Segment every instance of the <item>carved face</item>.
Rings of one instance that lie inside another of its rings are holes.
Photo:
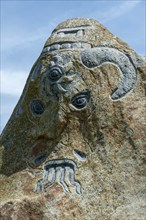
[[[98,108],[102,106],[102,95],[98,97],[100,84],[97,80],[96,75],[100,75],[99,69],[105,65],[114,65],[116,70],[121,74],[121,79],[116,89],[114,89],[110,97],[110,102],[119,100],[127,95],[132,89],[136,82],[136,73],[135,68],[129,57],[115,48],[110,48],[106,46],[101,46],[95,47],[100,41],[105,33],[112,38],[111,34],[106,31],[98,22],[88,19],[73,19],[59,25],[53,32],[51,36],[47,41],[41,54],[31,71],[29,78],[19,102],[7,126],[7,130],[2,134],[2,142],[4,146],[2,173],[9,175],[14,172],[26,168],[28,164],[35,168],[44,164],[43,170],[44,174],[42,179],[38,180],[35,191],[49,188],[55,182],[57,172],[59,176],[59,181],[65,191],[70,192],[65,182],[65,178],[69,179],[70,183],[76,187],[76,192],[80,194],[80,184],[75,180],[74,176],[76,168],[76,163],[84,163],[90,151],[86,148],[89,142],[94,146],[88,146],[93,149],[96,144],[96,140],[101,138],[100,125],[100,118]],[[11,170],[6,168],[10,165],[10,156],[12,161],[15,161],[12,166]],[[92,129],[91,123],[97,124],[97,131]],[[19,157],[15,158],[15,151]]]

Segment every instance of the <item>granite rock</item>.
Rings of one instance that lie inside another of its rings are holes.
[[[90,19],[72,19],[59,24],[48,39],[39,57],[33,66],[20,99],[1,135],[0,161],[1,167],[0,183],[1,187],[0,219],[7,220],[78,220],[144,220],[146,215],[146,183],[145,116],[145,106],[146,82],[145,69],[146,65],[145,58],[139,55],[125,43],[110,32],[96,20]]]

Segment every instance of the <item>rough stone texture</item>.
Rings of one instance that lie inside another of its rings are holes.
[[[21,97],[1,136],[1,176],[0,180],[1,190],[0,219],[5,220],[80,220],[144,220],[146,215],[146,177],[145,122],[145,86],[146,80],[144,73],[146,63],[143,57],[139,56],[125,43],[112,34],[97,21],[90,19],[73,19],[62,23],[53,31],[51,36],[47,41],[43,50],[32,69]],[[111,96],[117,91],[116,96]]]

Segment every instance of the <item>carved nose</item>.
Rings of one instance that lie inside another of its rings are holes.
[[[67,83],[71,82],[75,79],[75,75],[71,75],[73,76],[65,76],[61,79],[57,82]]]
[[[70,88],[71,90],[71,83],[74,81],[75,77],[76,76],[64,76],[63,78],[58,81],[57,86],[59,90],[59,91],[63,92],[67,92]]]

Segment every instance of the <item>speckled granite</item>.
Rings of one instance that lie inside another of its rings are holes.
[[[1,136],[0,160],[1,168],[0,184],[1,188],[0,219],[7,220],[96,220],[144,220],[146,215],[146,176],[145,121],[145,85],[146,81],[145,72],[146,61],[126,44],[111,33],[97,21],[90,19],[72,19],[59,24],[47,41],[40,56],[32,68],[23,92]]]

